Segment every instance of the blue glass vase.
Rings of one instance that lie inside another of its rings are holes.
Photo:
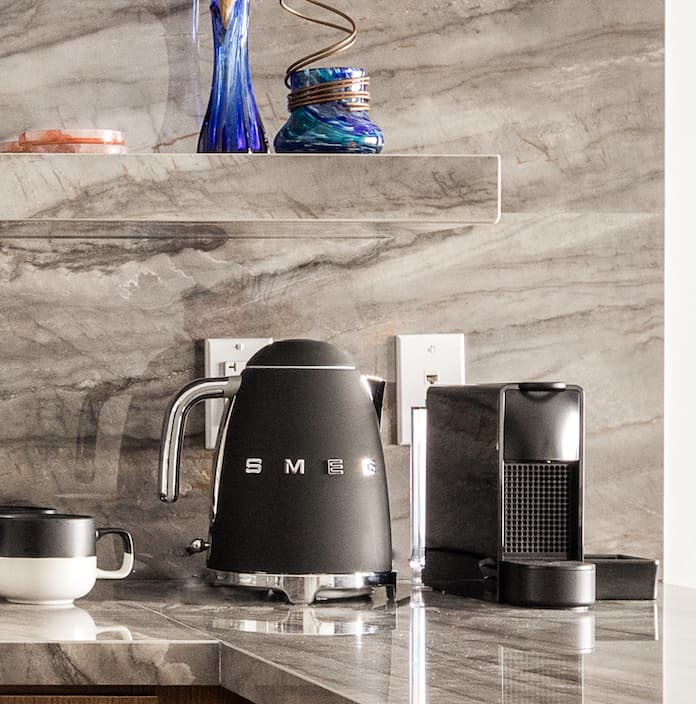
[[[214,61],[211,94],[198,142],[197,152],[268,152],[268,145],[254,95],[249,64],[248,51],[249,0],[234,0],[227,27],[224,23],[218,1],[213,0],[210,7],[214,44]]]
[[[379,127],[370,120],[366,110],[349,110],[350,103],[359,104],[355,97],[351,98],[351,91],[365,91],[366,86],[355,80],[352,85],[342,89],[342,99],[298,107],[291,112],[288,120],[275,137],[274,143],[275,151],[281,153],[298,152],[321,153],[350,153],[367,154],[380,153],[384,144],[384,136]],[[366,71],[360,68],[340,67],[306,69],[294,72],[290,77],[290,92],[336,81],[366,78]]]

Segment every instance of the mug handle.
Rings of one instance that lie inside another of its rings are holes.
[[[112,534],[120,536],[123,546],[124,552],[121,566],[116,570],[104,570],[97,568],[96,573],[97,579],[109,579],[113,580],[122,579],[130,575],[134,565],[134,548],[132,536],[128,531],[117,528],[97,528],[97,541],[106,535]]]
[[[119,640],[133,642],[133,637],[130,629],[124,626],[107,626],[105,627],[99,627],[96,629],[97,635],[101,635],[105,633],[115,633],[121,636]]]

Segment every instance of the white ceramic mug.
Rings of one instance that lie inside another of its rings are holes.
[[[19,514],[0,517],[0,596],[13,603],[26,604],[68,604],[90,592],[97,579],[123,579],[131,573],[134,561],[132,537],[128,531],[118,528],[96,528],[93,517],[61,514]],[[118,535],[122,540],[124,551],[121,567],[116,570],[103,570],[97,567],[96,541],[108,533]]]

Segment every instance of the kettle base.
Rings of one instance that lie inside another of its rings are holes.
[[[207,569],[207,581],[214,585],[244,588],[255,590],[280,592],[285,595],[291,604],[307,604],[318,601],[371,595],[376,587],[385,587],[388,601],[394,601],[396,594],[396,572],[392,571],[375,573],[325,574],[293,574],[241,573]]]

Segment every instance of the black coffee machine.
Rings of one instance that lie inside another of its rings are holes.
[[[582,388],[561,383],[510,383],[430,387],[427,396],[426,546],[424,584],[450,592],[530,606],[585,607],[595,600],[595,566],[583,560],[584,400]]]
[[[165,414],[160,461],[160,499],[168,503],[178,499],[180,457],[186,415],[194,404],[206,398],[223,398],[226,402],[217,442],[213,476],[209,536],[192,542],[191,551],[207,552],[208,577],[217,584],[284,593],[292,603],[365,594],[382,585],[393,597],[396,576],[392,569],[390,521],[386,474],[379,425],[384,387],[384,380],[361,376],[346,354],[327,343],[310,340],[283,340],[266,346],[252,357],[239,378],[198,379],[179,391]]]

